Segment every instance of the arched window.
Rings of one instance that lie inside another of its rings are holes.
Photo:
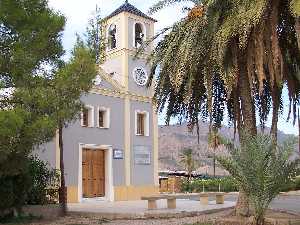
[[[135,35],[134,46],[138,48],[139,47],[142,45],[145,35],[145,30],[143,29],[143,25],[139,23],[136,23],[135,26]]]
[[[116,48],[116,26],[115,24],[111,24],[108,30],[108,49],[110,50]]]

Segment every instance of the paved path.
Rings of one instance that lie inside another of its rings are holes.
[[[140,218],[163,218],[183,216],[197,216],[197,215],[217,210],[229,208],[235,206],[235,202],[225,201],[225,204],[216,204],[215,201],[210,201],[208,205],[202,205],[199,201],[178,199],[176,209],[167,209],[167,200],[161,200],[157,201],[158,208],[155,210],[148,210],[147,201],[134,201],[112,202],[105,202],[101,201],[80,203],[81,204],[68,204],[68,209],[71,215],[83,215],[81,216],[90,215],[94,215],[100,217],[116,219],[117,218],[135,219]]]
[[[291,211],[298,212],[300,215],[300,196],[281,196],[277,198],[271,203],[271,208],[273,209],[277,209]]]
[[[271,209],[280,210],[291,211],[300,213],[300,195],[282,195],[273,200],[270,206]],[[226,201],[236,201],[237,199],[237,195],[235,194],[231,195],[227,195],[225,198]]]

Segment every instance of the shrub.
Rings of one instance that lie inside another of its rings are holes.
[[[0,186],[0,209],[3,213],[3,215],[0,214],[0,217],[5,216],[6,213],[10,214],[11,212],[12,214],[13,209],[17,210],[17,212],[20,212],[22,207],[25,203],[27,195],[27,192],[30,188],[31,184],[29,175],[27,171],[23,171],[23,172],[17,175],[11,176],[1,177],[0,180],[1,185]]]
[[[300,176],[299,176],[295,179],[294,184],[295,182],[295,190],[300,190]]]
[[[291,180],[290,179],[287,183],[283,184],[283,185],[280,191],[282,192],[286,192],[291,191],[300,190],[300,177],[296,177],[295,179]]]
[[[4,217],[7,213],[10,214],[14,211],[16,212],[20,212],[22,205],[26,202],[27,192],[31,186],[30,178],[28,170],[28,163],[27,159],[24,155],[16,153],[12,153],[6,158],[5,165],[1,165],[1,169],[3,170],[10,165],[13,168],[8,168],[5,172],[3,171],[0,176],[0,217]]]
[[[48,164],[43,161],[42,161],[36,157],[31,157],[29,160],[29,172],[31,179],[31,189],[28,191],[27,204],[34,205],[41,205],[51,203],[49,200],[54,198],[55,197],[50,195],[56,195],[55,190],[56,190],[58,189],[59,185],[59,175],[57,171],[53,169],[50,169]],[[47,192],[48,188],[50,188],[54,189],[54,191],[48,191]]]
[[[52,169],[49,169],[47,164],[40,160],[34,157],[29,158],[23,157],[22,160],[22,167],[17,171],[11,175],[0,176],[0,218],[7,216],[7,214],[11,215],[15,212],[21,213],[21,209],[24,204],[45,204],[49,203],[49,193],[46,192],[47,187],[50,185],[59,185],[58,175],[56,171]],[[52,195],[56,195],[58,193],[52,193]]]
[[[221,178],[201,179],[194,179],[190,184],[190,185],[186,182],[187,181],[183,182],[183,192],[202,192],[204,187],[204,191],[207,191],[218,192],[219,190],[223,192],[231,192],[238,191],[238,187],[236,181],[231,177],[223,177],[225,178]]]

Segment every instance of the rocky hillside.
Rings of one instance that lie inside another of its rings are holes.
[[[161,126],[159,128],[159,166],[160,170],[183,170],[182,164],[181,166],[179,162],[180,160],[180,155],[183,149],[188,147],[193,149],[195,154],[194,158],[195,158],[198,163],[197,167],[199,172],[204,173],[212,174],[213,169],[212,166],[213,164],[212,153],[207,144],[208,124],[206,123],[200,123],[200,142],[198,145],[197,138],[197,132],[190,133],[188,132],[186,124],[181,125]],[[222,136],[229,138],[233,138],[233,129],[231,128],[223,127],[220,132],[221,132]],[[283,141],[290,136],[283,133],[284,132],[279,132],[278,137],[279,141]],[[218,175],[224,175],[225,171],[224,171],[218,167],[216,171]],[[216,151],[225,151],[222,148]]]

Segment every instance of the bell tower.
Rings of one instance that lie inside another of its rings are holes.
[[[102,65],[103,69],[127,91],[131,92],[138,95],[150,96],[152,91],[145,87],[146,85],[150,71],[149,67],[146,63],[146,58],[152,49],[152,45],[149,45],[145,50],[145,52],[136,58],[136,50],[140,47],[142,43],[150,39],[154,36],[154,24],[156,20],[148,16],[126,1],[126,2],[104,19],[104,24],[107,43],[106,54],[106,62]]]
[[[157,21],[139,10],[126,0],[123,4],[103,20],[102,28],[103,27],[107,45],[106,50],[106,60],[101,66],[109,80],[114,83],[117,90],[110,92],[109,96],[115,96],[122,101],[122,106],[119,107],[119,113],[118,117],[123,121],[119,124],[123,131],[123,138],[124,161],[118,161],[120,167],[124,173],[124,180],[122,179],[115,188],[115,198],[121,200],[139,199],[144,193],[151,194],[158,193],[158,123],[157,119],[156,108],[153,104],[153,89],[146,86],[150,73],[150,67],[147,63],[147,58],[153,48],[152,44],[147,46],[143,53],[136,57],[137,51],[142,44],[154,36],[154,25]],[[106,94],[107,89],[102,93]],[[119,172],[121,178],[122,172]],[[121,113],[125,114],[122,117]],[[144,157],[143,159],[138,157]]]

